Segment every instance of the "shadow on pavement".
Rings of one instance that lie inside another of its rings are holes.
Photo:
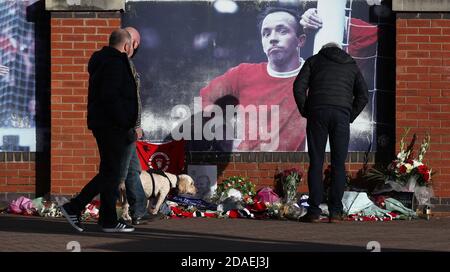
[[[87,232],[77,233],[63,218],[50,218],[15,216],[0,216],[0,232],[10,232],[40,234],[56,234],[62,235],[61,240],[67,241],[67,234],[86,245],[85,251],[128,251],[139,252],[148,251],[167,252],[171,251],[184,252],[217,252],[221,251],[236,252],[275,252],[279,251],[292,252],[310,251],[347,252],[369,252],[365,247],[357,246],[295,241],[286,241],[269,238],[251,238],[239,235],[238,230],[235,235],[225,234],[213,234],[191,231],[173,231],[160,226],[156,228],[151,225],[140,227],[133,233],[109,234],[101,232],[100,227],[94,223],[87,224]],[[402,249],[395,249],[389,248],[382,251],[413,251]]]

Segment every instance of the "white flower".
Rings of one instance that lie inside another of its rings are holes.
[[[416,168],[422,165],[424,164],[416,160],[413,160],[413,167]]]
[[[405,165],[406,169],[406,173],[410,173],[414,167],[410,163],[406,163]]]
[[[400,161],[404,161],[406,158],[406,153],[403,151],[402,151],[398,153],[397,157]]]

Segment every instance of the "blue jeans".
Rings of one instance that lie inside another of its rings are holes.
[[[129,150],[129,158],[127,161],[128,165],[123,168],[125,172],[122,173],[122,180],[125,180],[126,192],[127,200],[130,206],[130,217],[135,218],[141,217],[145,215],[147,211],[146,207],[147,205],[147,198],[144,191],[140,178],[140,174],[142,170],[138,156],[136,151],[136,147],[137,146],[133,145]]]

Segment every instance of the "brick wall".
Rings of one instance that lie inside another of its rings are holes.
[[[427,132],[431,134],[431,143],[429,152],[425,156],[425,161],[433,170],[435,174],[433,178],[435,195],[439,197],[450,197],[450,21],[449,14],[429,14],[405,13],[397,15],[397,45],[396,106],[396,116],[397,124],[396,129],[397,153],[399,149],[399,141],[405,128],[411,127],[410,136],[416,132],[420,141]]]
[[[97,172],[98,156],[94,139],[86,126],[87,76],[86,68],[87,62],[92,52],[107,44],[108,34],[115,28],[120,26],[120,14],[108,12],[53,12],[51,22],[51,157],[51,194],[72,194],[79,191]],[[426,154],[425,160],[433,169],[436,174],[433,178],[436,196],[448,202],[450,195],[450,121],[450,20],[447,14],[410,14],[398,14],[397,25],[396,127],[397,146],[404,128],[411,127],[411,133],[417,133],[420,139],[428,132],[432,135],[430,151]],[[219,181],[234,175],[249,176],[259,187],[273,185],[273,177],[276,171],[294,167],[306,171],[308,166],[306,153],[235,153],[233,154],[187,154],[187,163],[200,163],[217,164],[219,169]],[[21,193],[33,193],[35,189],[34,173],[35,165],[33,160],[6,159],[17,154],[0,153],[0,192]],[[348,159],[347,168],[354,173],[361,168],[362,153],[350,153]],[[307,187],[304,182],[299,191],[306,191]],[[450,204],[437,200],[436,204]],[[374,153],[369,162],[374,163]]]
[[[109,34],[116,28],[120,27],[120,12],[53,12],[51,20],[51,141],[51,194],[72,194],[77,192],[97,173],[98,155],[95,141],[86,124],[87,92],[88,82],[87,63],[92,53],[108,43]]]
[[[16,196],[17,195],[22,195],[33,196],[36,190],[36,186],[34,153],[10,152],[0,153],[0,196],[1,194],[0,201],[2,198],[9,199],[8,194]]]
[[[266,153],[262,152],[252,153],[248,152],[222,153],[188,152],[186,158],[186,164],[212,164],[218,166],[218,183],[229,177],[238,175],[247,177],[256,185],[257,189],[266,186],[274,186],[274,177],[278,172],[286,169],[295,168],[299,169],[304,173],[304,177],[299,189],[300,192],[307,192],[307,170],[310,163],[306,152],[276,152]],[[346,168],[351,174],[355,175],[358,170],[362,168],[365,152],[353,152],[348,154]],[[370,153],[368,158],[369,164],[375,163],[375,153]],[[327,153],[324,166],[328,165],[330,161],[330,157]]]

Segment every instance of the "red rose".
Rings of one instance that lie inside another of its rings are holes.
[[[427,166],[425,165],[422,165],[418,166],[418,172],[423,175],[429,172],[429,170]]]
[[[399,169],[399,172],[403,174],[406,173],[407,168],[406,167],[405,165],[401,165]]]

